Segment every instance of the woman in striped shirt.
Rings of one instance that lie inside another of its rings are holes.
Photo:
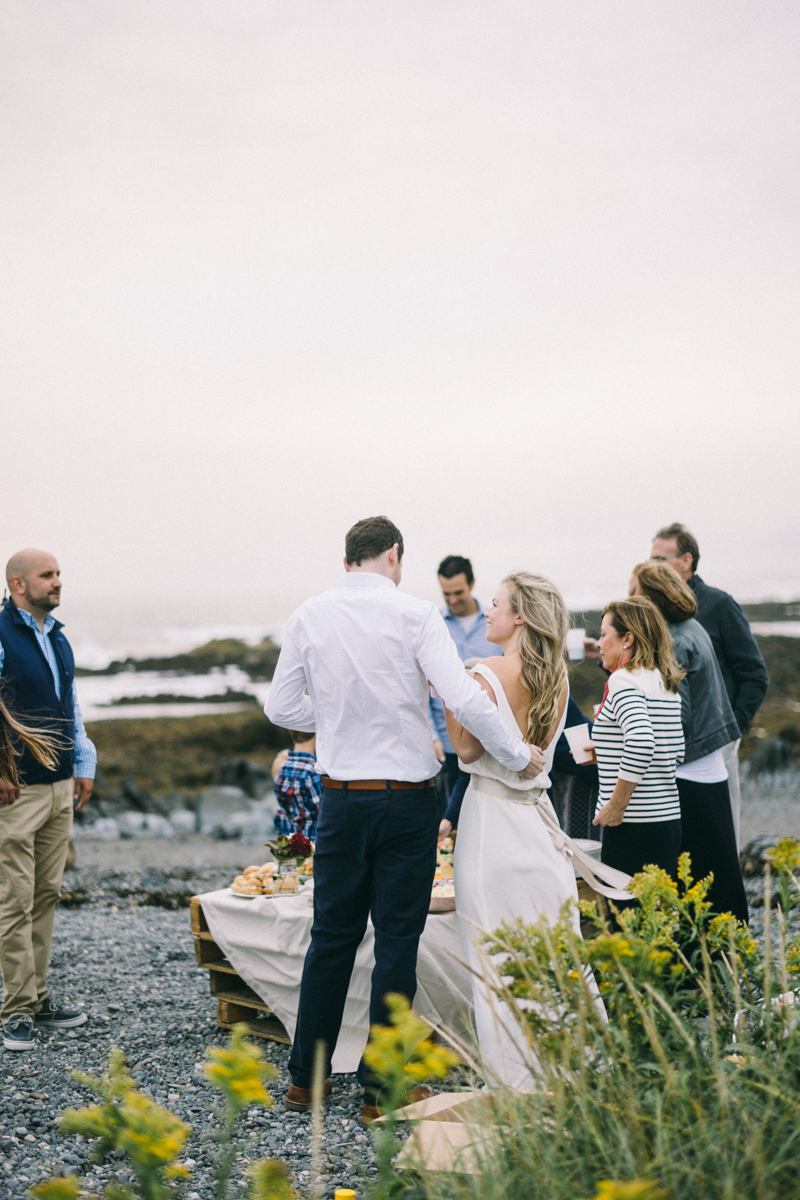
[[[675,773],[681,808],[681,851],[690,853],[693,877],[698,880],[714,874],[707,896],[714,912],[729,912],[747,924],[748,906],[740,865],[730,800],[727,770],[721,750],[740,734],[710,637],[695,618],[697,603],[694,593],[668,563],[651,561],[635,566],[629,595],[644,595],[654,603],[667,621],[677,660],[686,673],[681,682],[682,720],[686,745],[684,760]]]
[[[604,827],[601,861],[632,875],[649,863],[659,866],[675,878],[681,841],[680,804],[675,777],[676,768],[685,751],[678,689],[683,673],[674,656],[672,640],[664,618],[652,602],[643,596],[610,603],[604,611],[598,647],[603,666],[611,672],[602,704],[595,720],[592,736],[599,772],[599,799],[594,825]]]

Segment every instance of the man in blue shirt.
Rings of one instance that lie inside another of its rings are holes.
[[[17,760],[18,787],[14,780],[0,780],[0,967],[3,983],[3,1045],[9,1051],[33,1050],[36,1028],[70,1029],[86,1023],[86,1014],[61,1009],[49,994],[46,981],[54,919],[72,825],[73,804],[82,809],[91,795],[96,764],[96,751],[85,732],[75,690],[73,653],[51,611],[60,604],[61,584],[59,566],[52,554],[28,549],[13,556],[7,565],[6,579],[11,598],[0,611],[0,678],[5,703],[20,723],[58,739],[55,766],[45,766],[25,747]]]
[[[455,643],[460,657],[464,661],[503,654],[499,647],[486,640],[486,619],[481,603],[473,596],[474,576],[471,560],[461,556],[451,555],[442,560],[438,569],[438,577],[445,604],[441,611],[450,635]],[[429,719],[437,757],[443,764],[442,775],[448,799],[461,773],[457,757],[447,733],[442,700],[430,698]],[[448,833],[454,824],[445,813],[445,821],[449,827],[441,833]]]

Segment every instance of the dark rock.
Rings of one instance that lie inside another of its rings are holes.
[[[232,786],[216,786],[203,789],[198,796],[198,817],[201,831],[219,837],[238,836],[238,832],[226,833],[226,825],[229,818],[250,812],[250,799],[241,788]]]
[[[222,786],[237,787],[252,799],[259,800],[274,789],[270,772],[265,766],[242,757],[228,757],[220,759],[217,775],[217,783]]]
[[[192,812],[196,811],[195,799],[187,793],[179,790],[175,790],[163,796],[156,796],[151,798],[151,811],[168,818],[175,810],[187,810]]]
[[[120,787],[114,798],[126,803],[127,807],[145,813],[153,812],[153,797],[147,790],[136,782],[135,776],[131,773]]]
[[[743,878],[750,878],[762,876],[767,861],[765,852],[777,843],[779,836],[772,834],[760,834],[751,839],[742,849],[739,857]]]
[[[130,805],[118,792],[112,796],[105,798],[93,796],[83,813],[75,815],[91,819],[97,814],[101,817],[115,819],[125,812],[130,811]]]
[[[795,752],[793,745],[781,737],[767,737],[760,742],[748,761],[747,769],[750,775],[757,776],[790,770],[796,765]]]

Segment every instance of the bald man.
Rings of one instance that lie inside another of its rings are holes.
[[[0,680],[7,705],[22,723],[58,736],[61,746],[54,770],[41,765],[25,747],[18,759],[19,787],[0,778],[0,968],[3,984],[2,1022],[4,1048],[14,1052],[34,1049],[36,1028],[69,1029],[86,1023],[86,1014],[60,1008],[48,993],[46,980],[53,926],[72,825],[73,804],[82,809],[91,795],[96,765],[96,751],[85,732],[75,690],[73,653],[51,611],[59,605],[62,585],[57,560],[47,552],[29,548],[12,556],[5,574],[10,597],[0,612]]]

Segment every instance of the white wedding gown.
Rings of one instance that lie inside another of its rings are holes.
[[[559,920],[561,906],[570,899],[576,902],[572,917],[573,928],[580,937],[576,877],[569,857],[571,841],[560,832],[556,815],[546,793],[556,744],[565,725],[567,704],[556,731],[545,751],[545,770],[532,780],[523,780],[487,752],[476,762],[461,767],[472,775],[461,809],[454,858],[455,894],[464,959],[481,976],[488,970],[487,956],[477,943],[484,931],[494,931],[505,921],[520,919],[531,925],[545,915],[552,926]],[[473,974],[475,1022],[480,1050],[490,1086],[498,1081],[519,1090],[536,1086],[530,1065],[536,1061],[511,1011]],[[492,685],[502,719],[513,733],[523,736],[499,679],[484,663],[472,668]]]

